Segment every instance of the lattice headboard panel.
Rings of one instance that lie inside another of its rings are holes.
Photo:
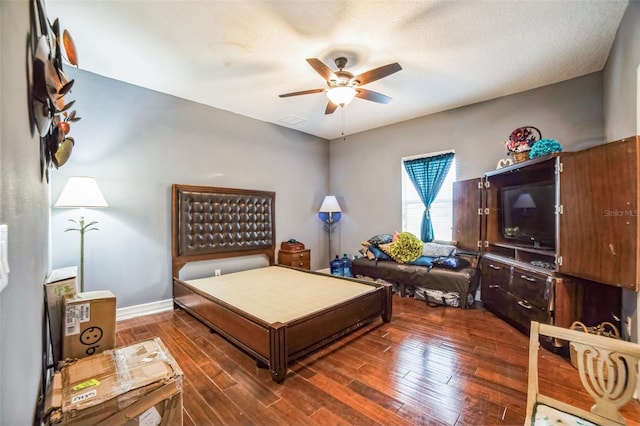
[[[270,258],[270,264],[274,264],[275,236],[274,214],[275,192],[182,185],[173,185],[172,198],[172,246],[174,276],[185,263],[191,261],[258,254],[265,254]]]

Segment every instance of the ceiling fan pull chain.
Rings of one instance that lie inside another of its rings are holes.
[[[341,108],[342,112],[342,134],[343,140],[347,141],[344,133],[345,127],[345,108]]]

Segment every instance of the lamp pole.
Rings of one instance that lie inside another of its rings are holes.
[[[70,219],[68,220],[74,223],[79,227],[75,228],[69,228],[64,231],[78,231],[80,234],[80,292],[84,292],[84,233],[93,230],[98,230],[98,228],[92,226],[98,223],[97,221],[93,221],[85,224],[85,219],[82,215],[79,220]]]
[[[329,245],[328,246],[329,262],[331,262],[333,258],[332,255],[332,233],[333,221],[332,212],[328,212],[329,217],[328,220],[328,241]]]

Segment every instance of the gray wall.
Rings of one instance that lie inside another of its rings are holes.
[[[335,193],[344,208],[339,237],[342,252],[355,253],[360,247],[359,243],[378,233],[401,230],[401,157],[455,149],[458,180],[480,177],[487,171],[495,169],[499,159],[506,158],[503,142],[515,128],[531,124],[541,130],[543,137],[557,139],[567,151],[574,151],[604,143],[602,99],[602,73],[590,75],[514,95],[419,118],[332,141],[330,147],[331,191]]]
[[[607,62],[604,72],[604,116],[606,140],[613,141],[640,134],[640,121],[639,117],[640,101],[638,82],[640,78],[640,1],[635,0],[630,2],[617,33],[615,42]],[[630,337],[632,341],[636,342],[640,341],[640,315],[638,315],[638,306],[640,302],[640,294],[623,289],[623,302],[622,311],[624,324],[623,329],[623,334]]]
[[[328,188],[329,148],[326,140],[164,94],[74,69],[68,72],[76,80],[71,97],[82,120],[73,124],[70,134],[77,141],[70,162],[52,174],[52,204],[56,200],[69,176],[86,175],[96,178],[109,204],[108,209],[86,209],[87,220],[97,220],[99,231],[87,232],[85,243],[85,290],[109,289],[116,295],[118,308],[171,299],[170,186],[175,183],[276,191],[276,242],[295,237],[312,250],[312,268],[319,268],[326,263],[326,234],[323,234],[317,211]],[[77,232],[63,232],[69,224],[68,219],[79,217],[78,210],[52,208],[51,213],[52,259],[54,268],[79,264],[79,237]],[[215,267],[223,273],[265,263],[260,258],[249,261],[222,261],[191,269],[191,276],[211,275]]]
[[[638,134],[637,112],[639,107],[637,94],[638,70],[640,63],[640,1],[632,0],[628,6],[618,31],[604,71],[604,116],[606,140],[611,141],[618,140]]]
[[[0,295],[0,425],[22,425],[31,424],[35,413],[41,373],[43,298],[42,286],[48,266],[48,186],[41,182],[39,167],[39,140],[31,136],[29,129],[25,67],[26,50],[24,45],[29,28],[28,1],[0,1],[0,112],[0,223],[9,225],[9,263],[11,271],[8,285]]]

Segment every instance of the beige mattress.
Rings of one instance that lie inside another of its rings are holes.
[[[272,266],[218,276],[186,281],[190,285],[255,317],[270,323],[282,322],[286,323],[366,293],[376,291],[374,286],[337,278],[322,274],[316,274],[275,266]]]

